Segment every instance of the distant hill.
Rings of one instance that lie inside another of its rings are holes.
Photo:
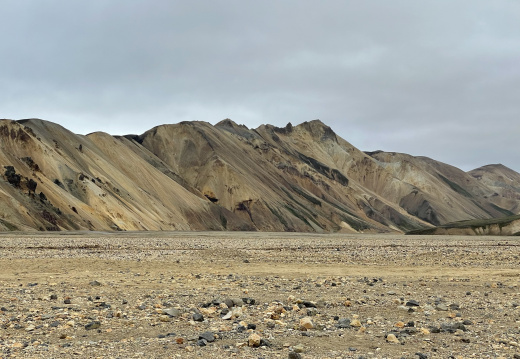
[[[37,119],[17,121],[0,120],[0,230],[218,230],[340,232],[405,232],[463,220],[497,218],[520,213],[520,174],[499,165],[486,166],[467,173],[452,166],[427,158],[379,151],[364,153],[340,137],[329,127],[319,120],[281,127],[266,125],[251,129],[227,119],[215,125],[204,122],[186,122],[157,126],[140,135],[114,136],[99,132],[84,136],[75,134],[57,124]]]

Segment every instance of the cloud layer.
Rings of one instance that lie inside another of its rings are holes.
[[[379,149],[428,156],[468,170],[486,164],[500,162],[520,172],[520,159],[515,150],[520,131],[520,27],[517,23],[520,3],[515,1],[462,0],[458,1],[305,1],[192,1],[188,2],[116,0],[112,1],[0,1],[3,20],[0,24],[0,117],[16,119],[36,117],[59,123],[80,134],[99,130],[115,134],[140,133],[156,125],[187,120],[199,120],[215,123],[227,117],[253,128],[265,122],[281,126],[319,118],[347,140],[363,150]]]

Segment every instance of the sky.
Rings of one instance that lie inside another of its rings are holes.
[[[328,125],[340,136],[363,151],[382,150],[430,157],[466,170],[494,163],[501,163],[520,172],[519,140],[520,136],[520,0],[326,0],[322,1],[294,0],[232,1],[108,0],[0,0],[0,118],[14,119],[39,118],[57,123],[80,135],[100,130],[114,135],[139,134],[157,125],[185,121],[205,121],[215,124],[226,117],[254,129],[263,123],[281,126],[319,119]]]

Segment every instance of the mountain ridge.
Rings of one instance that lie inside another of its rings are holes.
[[[226,118],[215,125],[203,121],[158,125],[140,135],[113,136],[100,131],[78,136],[58,124],[38,119],[0,120],[0,161],[3,171],[0,181],[0,230],[234,230],[332,232],[404,232],[463,220],[493,218],[520,213],[520,174],[504,166],[490,165],[468,172],[429,158],[382,151],[363,152],[336,134],[329,126],[318,120],[280,127],[267,124],[251,129]]]

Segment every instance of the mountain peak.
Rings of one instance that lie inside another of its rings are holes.
[[[316,119],[311,121],[306,121],[297,126],[299,128],[303,128],[311,134],[315,138],[319,138],[319,140],[324,141],[331,140],[335,142],[338,142],[336,133],[328,126],[320,120]]]

